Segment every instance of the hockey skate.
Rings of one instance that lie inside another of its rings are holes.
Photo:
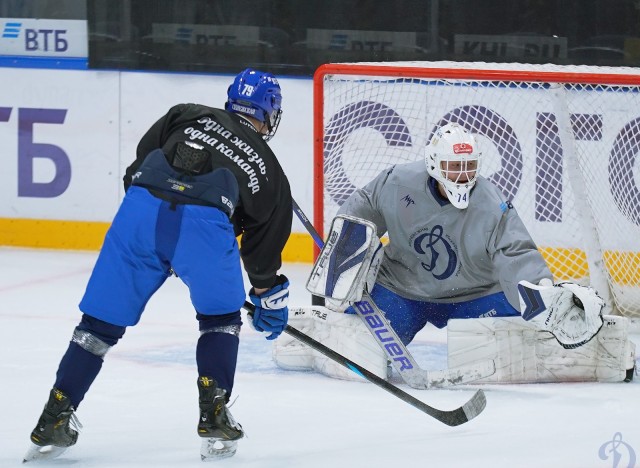
[[[208,377],[200,377],[198,381],[200,416],[197,429],[199,436],[203,438],[201,448],[201,459],[206,462],[231,457],[236,453],[238,440],[245,436],[242,428],[233,418],[227,406],[227,394],[225,390],[218,388],[216,381]]]
[[[78,435],[82,427],[75,414],[69,398],[59,390],[55,388],[51,390],[50,395],[36,426],[30,435],[31,445],[23,459],[23,463],[35,460],[46,460],[58,457],[77,441]]]

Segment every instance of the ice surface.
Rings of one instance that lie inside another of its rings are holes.
[[[615,467],[613,445],[621,457],[617,467],[628,467],[633,453],[637,464],[640,457],[640,379],[628,384],[561,384],[470,386],[447,390],[419,391],[400,384],[403,390],[438,408],[451,409],[464,403],[477,388],[484,388],[488,402],[485,412],[469,423],[451,429],[372,384],[334,380],[312,373],[289,372],[278,369],[270,358],[270,343],[245,324],[242,334],[232,413],[248,434],[240,443],[236,456],[215,464],[227,467],[493,467]],[[128,330],[121,342],[108,353],[104,367],[77,413],[84,427],[77,445],[53,462],[32,466],[117,467],[203,467],[199,453],[195,345],[199,333],[186,288],[179,280],[172,277],[150,301],[139,325]],[[97,253],[0,248],[0,378],[2,421],[0,428],[0,467],[18,467],[28,446],[28,437],[38,418],[55,377],[56,368],[81,314],[77,308]],[[440,368],[446,365],[446,332],[426,327],[409,347],[423,368]],[[310,265],[288,264],[282,270],[292,281],[292,305],[304,305],[310,303],[304,284]],[[640,344],[637,324],[632,339]]]

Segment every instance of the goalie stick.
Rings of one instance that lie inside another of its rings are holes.
[[[421,401],[361,366],[290,325],[286,325],[284,331],[310,347],[361,376],[372,383],[439,421],[449,426],[456,426],[466,423],[480,414],[486,408],[486,398],[482,390],[477,390],[470,400],[463,405],[453,410],[439,410]],[[251,318],[256,307],[245,300],[244,307]]]
[[[421,369],[388,322],[384,314],[375,303],[367,291],[363,292],[362,300],[353,304],[353,308],[360,317],[385,353],[394,368],[406,384],[413,388],[420,389],[427,389],[471,382],[493,375],[495,371],[495,363],[492,359],[471,365],[437,371],[429,371]],[[323,248],[324,242],[318,232],[299,206],[293,199],[293,208],[295,213],[312,237],[319,248]]]

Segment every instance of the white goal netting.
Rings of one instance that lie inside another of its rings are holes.
[[[423,159],[425,147],[435,129],[446,122],[457,122],[476,135],[484,155],[482,174],[496,184],[514,204],[550,267],[556,280],[571,280],[594,285],[621,314],[640,317],[640,111],[640,69],[537,65],[436,62],[330,64],[320,67],[315,77],[315,151],[316,181],[314,206],[316,226],[326,230],[338,208],[354,190],[368,182],[390,165]]]

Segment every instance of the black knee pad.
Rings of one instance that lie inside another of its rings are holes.
[[[218,315],[208,315],[197,313],[196,317],[199,323],[199,329],[201,334],[209,332],[223,332],[237,335],[239,332],[242,325],[241,314],[239,311],[228,314]]]
[[[126,330],[126,327],[112,324],[90,316],[86,314],[83,314],[80,324],[76,328],[76,330],[90,333],[92,335],[111,347],[117,343],[119,339],[123,336]]]

